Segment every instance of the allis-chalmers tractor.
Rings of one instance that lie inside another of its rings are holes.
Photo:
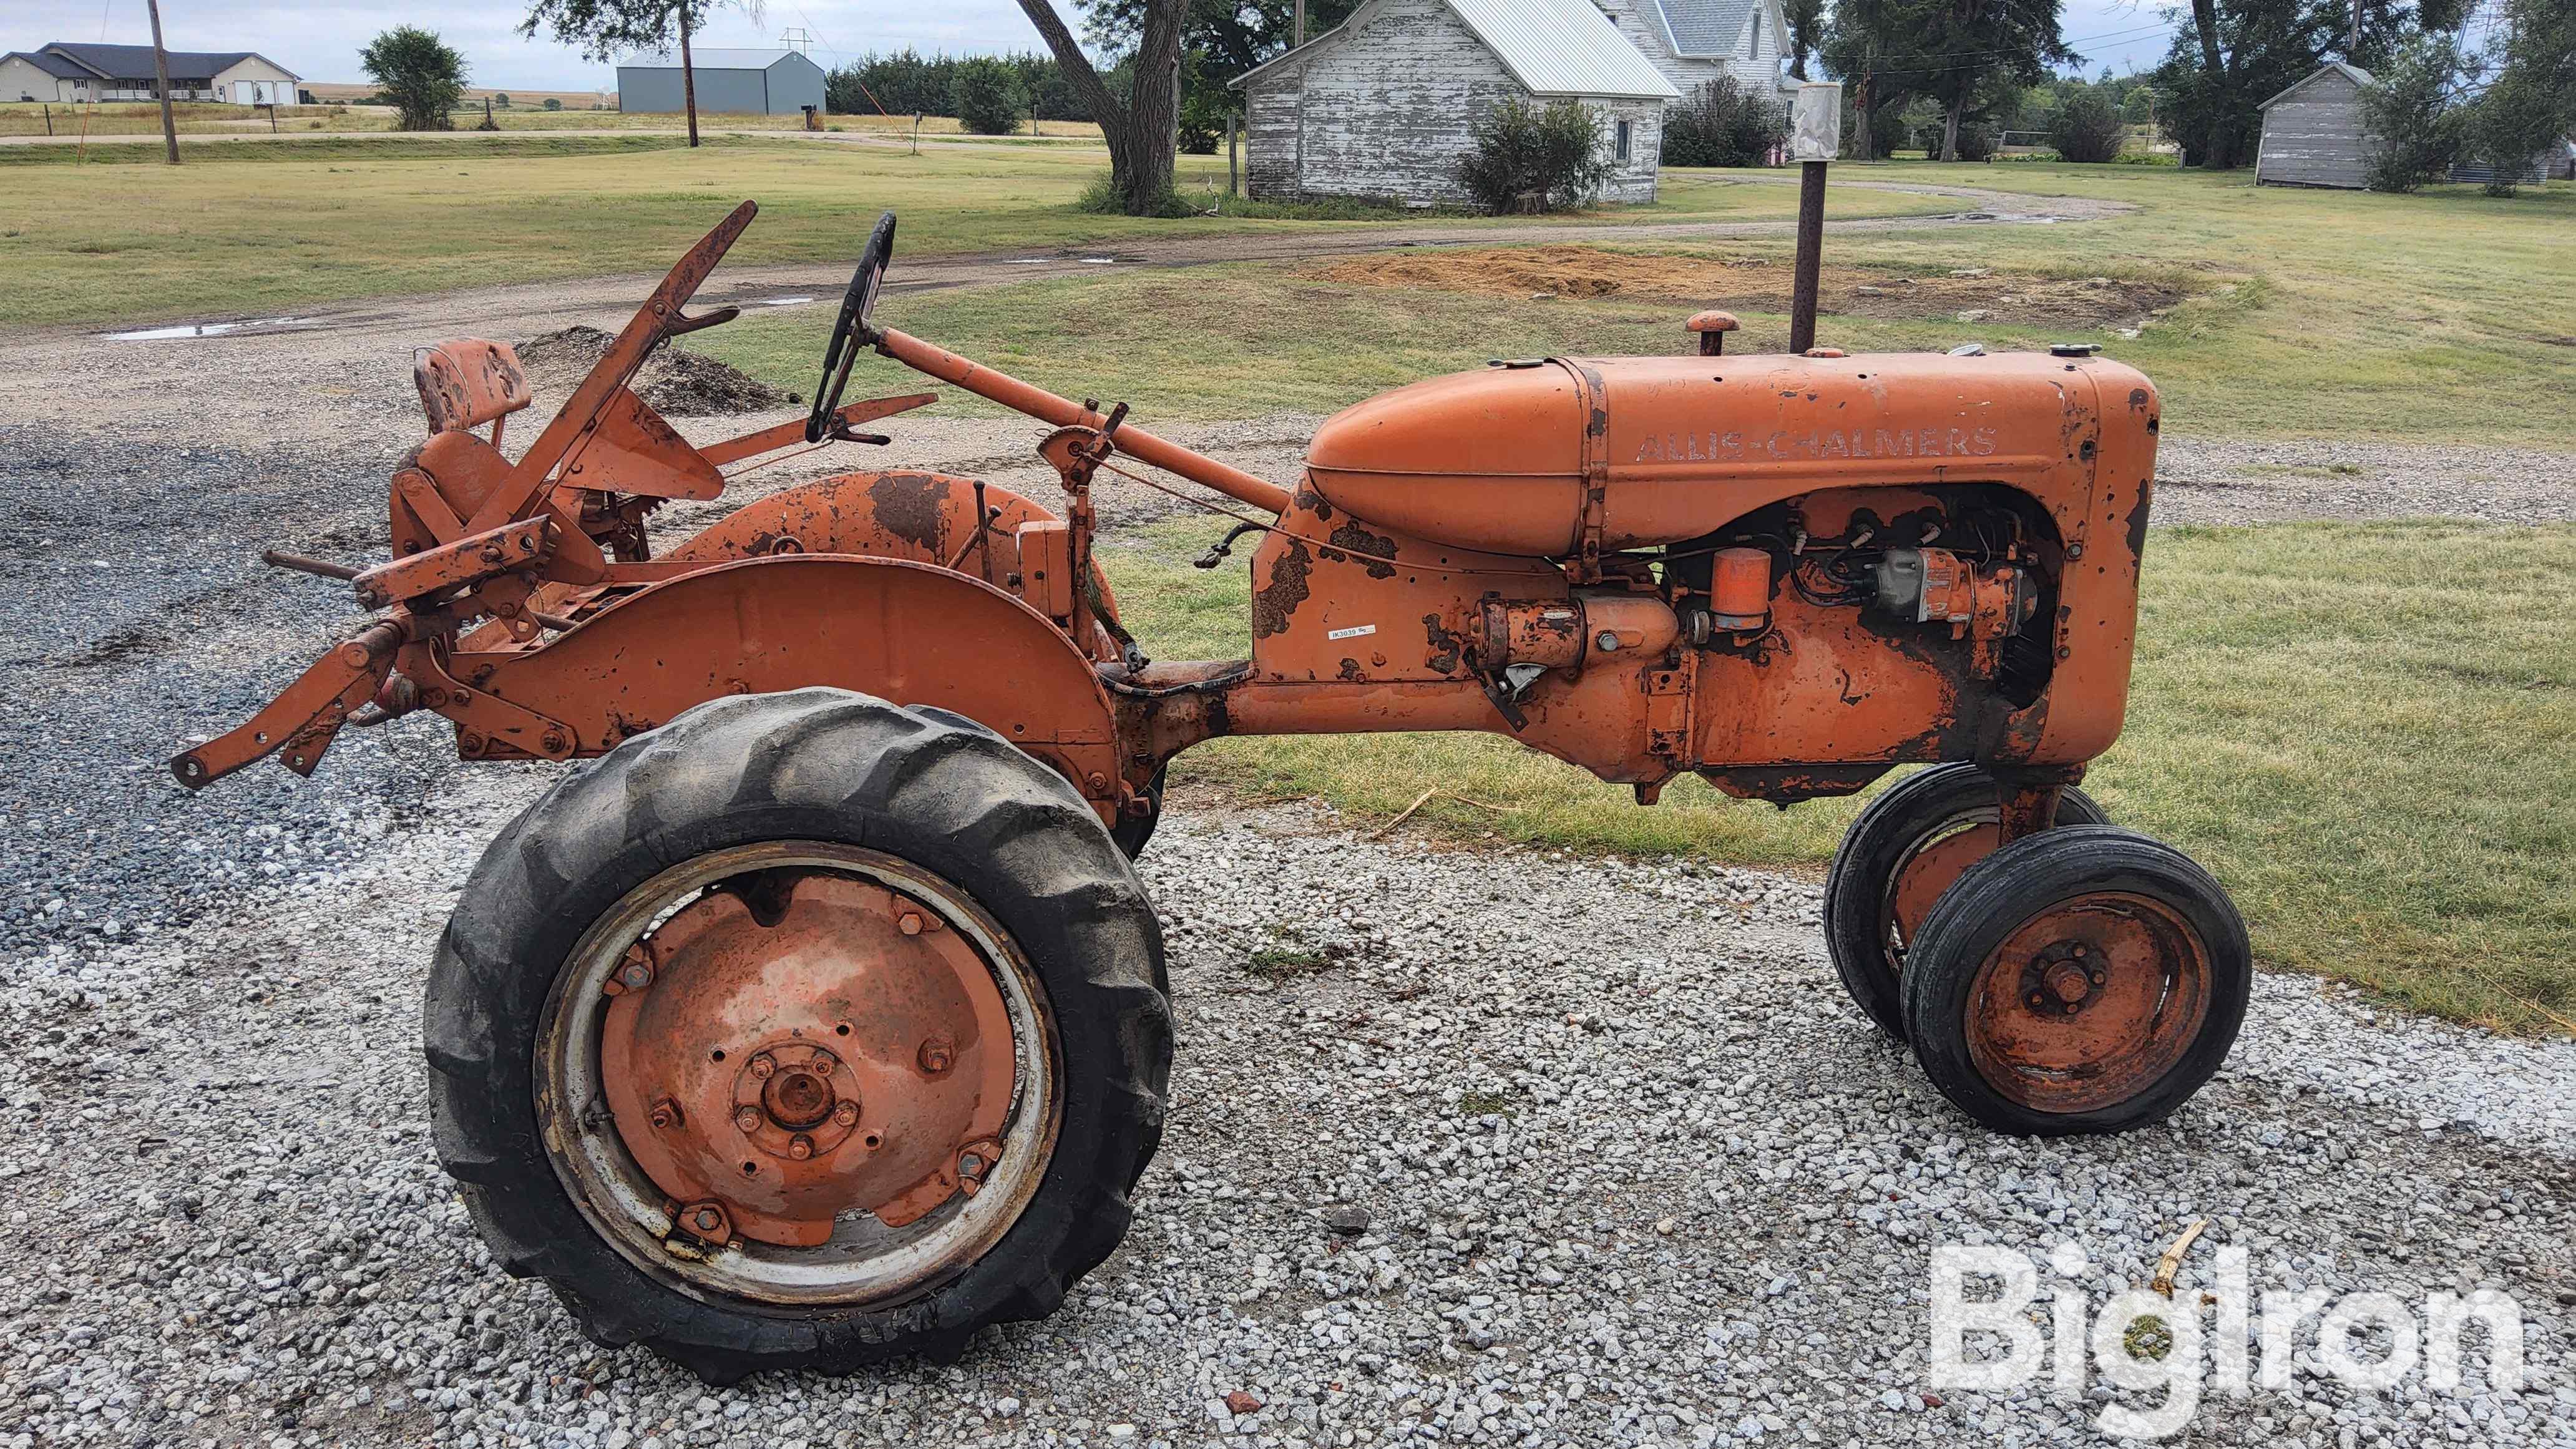
[[[645,1343],[715,1381],[774,1366],[844,1370],[903,1351],[952,1356],[982,1324],[1043,1316],[1119,1242],[1162,1125],[1172,1034],[1160,931],[1130,859],[1147,844],[1172,756],[1224,735],[1464,729],[1504,734],[1653,800],[1679,775],[1779,804],[1859,791],[1896,765],[1925,762],[1862,813],[1832,865],[1824,925],[1844,985],[1962,1112],[2004,1133],[2111,1132],[2162,1118],[2210,1078],[2238,1031],[2251,980],[2243,925],[2212,878],[2171,847],[2112,825],[2073,784],[2122,727],[2159,408],[2144,376],[2071,347],[2043,355],[1725,355],[1726,315],[1701,313],[1690,355],[1510,360],[1396,389],[1323,424],[1290,490],[874,321],[895,222],[879,221],[840,310],[810,417],[705,447],[687,443],[627,386],[656,346],[735,315],[683,309],[755,211],[745,203],[682,260],[517,462],[498,444],[531,392],[509,346],[469,339],[431,349],[416,370],[430,434],[391,479],[391,560],[360,571],[271,555],[352,582],[360,605],[380,612],[246,724],[172,761],[195,788],[270,754],[309,774],[340,730],[428,710],[451,720],[463,759],[581,761],[499,836],[464,889],[431,969],[425,1020],[437,1149],[501,1265],[548,1281],[597,1340]],[[931,395],[839,402],[861,348],[1053,426],[1037,449],[1062,479],[1058,509],[975,479],[908,470],[850,472],[764,497],[672,547],[647,527],[665,500],[718,498],[728,465],[799,444],[887,441],[855,430]],[[1139,464],[1212,489],[1254,547],[1249,660],[1150,660],[1093,559],[1095,477]]]

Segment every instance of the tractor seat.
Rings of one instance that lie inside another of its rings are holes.
[[[415,366],[415,381],[431,433],[466,431],[487,422],[494,423],[497,444],[499,419],[531,405],[532,395],[523,366],[510,344],[470,338],[445,342],[427,349]]]

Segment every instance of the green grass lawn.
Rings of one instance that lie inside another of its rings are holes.
[[[2576,531],[2427,523],[2174,529],[2150,537],[2139,651],[2127,731],[2085,782],[2118,821],[2182,845],[2228,885],[2266,962],[2357,983],[2417,1009],[2515,1030],[2552,1030],[2546,1010],[2576,1018],[2576,766],[2576,637],[2558,606],[2576,566]],[[1693,779],[1677,782],[1654,808],[1636,807],[1629,792],[1492,735],[1387,735],[1220,740],[1180,757],[1173,777],[1253,797],[1321,797],[1365,823],[1392,817],[1432,785],[1499,811],[1436,797],[1407,826],[1464,841],[1487,839],[1790,866],[1822,866],[1860,802],[1821,800],[1786,810],[1731,799]],[[1245,571],[1191,569],[1181,561],[1221,531],[1216,523],[1168,522],[1102,548],[1129,627],[1157,658],[1242,658],[1249,649]]]
[[[0,147],[12,183],[0,191],[0,323],[150,322],[248,314],[350,298],[559,277],[661,271],[741,199],[759,200],[763,215],[730,256],[737,263],[853,260],[879,210],[901,214],[903,256],[1231,232],[1349,226],[1348,222],[1236,215],[1162,220],[1084,214],[1072,203],[1106,165],[1105,151],[1050,143],[924,145],[919,156],[894,146],[728,136],[691,151],[657,130],[631,139],[527,135],[317,139],[264,143],[197,142],[182,167],[147,164],[157,148],[123,144],[126,164],[73,164],[73,147]],[[1794,214],[1795,188],[1700,181],[1681,185],[1665,205],[1610,214],[1651,219],[1777,220]],[[1851,191],[1834,199],[1840,216],[1901,215],[1955,207],[1939,198]],[[1214,204],[1224,175],[1223,157],[1183,157],[1181,188]]]

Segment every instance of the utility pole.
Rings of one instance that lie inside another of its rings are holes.
[[[175,122],[170,92],[169,68],[157,0],[147,0],[153,38],[160,111],[165,142],[167,164],[175,166],[181,163],[175,132]]]
[[[2361,42],[2361,0],[2350,0],[2350,16],[2346,58],[2347,63],[2357,65]]]
[[[688,144],[692,148],[698,147],[700,143],[694,91],[693,65],[691,55],[691,28],[689,12],[689,0],[680,0],[677,9],[684,87],[684,104],[687,115]]]
[[[1305,0],[1295,0],[1294,15],[1293,47],[1301,47],[1305,42],[1306,20],[1306,7]]]

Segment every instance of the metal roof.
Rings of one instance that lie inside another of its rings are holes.
[[[1523,87],[1536,95],[1579,95],[1679,99],[1679,93],[1591,0],[1441,0],[1498,57]],[[1228,85],[1238,88],[1361,32],[1382,8],[1383,0],[1369,0],[1336,28],[1234,78]]]
[[[1764,8],[1760,0],[1646,0],[1659,14],[1676,55],[1689,58],[1736,58],[1748,18]]]
[[[72,62],[64,57],[43,52],[30,52],[16,51],[0,56],[0,60],[19,59],[55,78],[85,80],[93,77],[93,72]]]
[[[1452,10],[1499,56],[1525,88],[1538,95],[1591,95],[1679,99],[1679,93],[1591,0],[1445,0]]]
[[[2357,86],[2366,87],[2374,84],[2374,77],[2367,71],[2343,61],[2327,61],[2316,70],[2258,105],[2257,111],[2265,110],[2330,72],[2341,72]]]
[[[725,48],[693,47],[691,55],[692,68],[698,70],[765,70],[791,56],[811,60],[793,49]],[[647,53],[620,62],[620,68],[679,68],[679,59],[676,53]]]
[[[60,56],[104,79],[129,79],[155,75],[156,69],[153,47],[145,45],[122,45],[54,42],[43,47],[44,52]],[[166,52],[171,74],[175,78],[209,79],[246,59],[258,58],[293,77],[293,73],[253,51],[209,53],[173,51]]]

